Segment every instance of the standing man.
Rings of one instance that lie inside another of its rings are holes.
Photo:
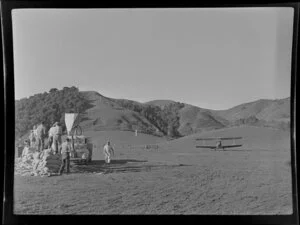
[[[111,153],[114,157],[114,150],[110,143],[110,142],[109,140],[105,146],[104,145],[103,151],[105,158],[105,162],[109,164],[111,160]]]
[[[22,152],[22,158],[26,157],[29,151],[29,141],[27,140],[24,141],[25,146]]]
[[[38,151],[42,151],[44,148],[44,140],[46,136],[46,128],[44,124],[44,122],[40,122],[42,123],[37,127],[37,135],[38,147]]]
[[[54,132],[54,128],[55,130],[54,125],[54,123],[50,129],[49,128],[48,135],[48,148],[51,148],[53,150],[55,149],[53,148],[52,148]]]
[[[31,130],[29,137],[30,143],[30,147],[33,147],[36,141],[35,134],[34,135],[34,130]]]
[[[54,149],[53,149],[55,154],[57,154],[59,151],[60,146],[61,148],[62,140],[61,138],[62,134],[62,129],[58,122],[56,122],[53,127],[53,129],[51,133],[51,134],[53,137],[53,145]]]
[[[71,147],[71,141],[68,137],[66,140],[67,141],[62,144],[61,152],[62,158],[62,163],[59,171],[59,175],[62,175],[62,173],[66,165],[67,168],[66,171],[67,169],[66,173],[69,174],[70,170],[70,153],[72,148]]]

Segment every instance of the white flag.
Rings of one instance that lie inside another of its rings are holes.
[[[78,113],[65,113],[65,122],[68,133],[70,133],[71,129],[72,130],[74,123],[76,120],[78,116]]]

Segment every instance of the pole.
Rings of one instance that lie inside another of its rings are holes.
[[[74,143],[73,132],[71,136],[72,149],[74,158],[75,158],[75,150]]]

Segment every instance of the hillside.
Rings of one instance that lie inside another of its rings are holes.
[[[125,108],[120,105],[116,99],[111,99],[107,97],[103,96],[96,92],[82,92],[83,96],[91,103],[92,107],[85,111],[83,120],[80,125],[86,130],[102,131],[105,130],[134,130],[136,129],[142,132],[150,133],[154,134],[161,135],[157,130],[157,128],[152,124],[144,117],[138,113],[131,110]]]
[[[228,127],[244,125],[248,125],[262,127],[271,127],[286,130],[288,130],[290,125],[290,98],[284,98],[286,99],[272,100],[263,99],[239,105],[226,110],[217,110],[205,109],[184,103],[184,107],[180,109],[178,113],[179,123],[178,131],[181,136],[187,135],[204,131],[213,130]],[[155,100],[146,103],[148,104],[152,104],[162,108],[166,106],[174,103],[174,101],[168,100]]]
[[[234,121],[240,119],[247,118],[253,116],[260,120],[271,121],[289,121],[290,113],[290,98],[284,98],[286,99],[275,100],[271,100],[263,99],[256,101],[239,105],[235,107],[225,110],[215,111],[216,114],[230,121]]]
[[[270,100],[264,99],[236,106],[227,110],[218,110],[206,109],[191,105],[170,100],[156,100],[144,103],[134,101],[125,99],[115,99],[104,96],[96,92],[92,91],[79,92],[78,88],[73,87],[69,88],[65,87],[63,90],[52,89],[47,93],[39,94],[23,99],[16,101],[16,136],[23,135],[36,124],[43,120],[45,120],[48,127],[56,121],[60,121],[64,126],[64,112],[81,112],[81,126],[86,131],[102,131],[115,130],[132,131],[137,130],[141,133],[151,134],[157,136],[169,136],[175,138],[201,132],[217,130],[230,127],[250,125],[260,127],[271,127],[283,130],[289,130],[290,122],[290,98],[275,100]]]
[[[180,119],[180,125],[178,130],[183,136],[188,135],[192,133],[195,133],[200,132],[205,130],[218,129],[225,127],[225,124],[222,123],[223,120],[221,119],[218,120],[209,110],[199,108],[194,106],[189,106],[187,105],[179,111]]]

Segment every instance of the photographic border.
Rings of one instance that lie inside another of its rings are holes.
[[[128,3],[105,2],[81,1],[52,1],[48,0],[32,1],[28,1],[14,0],[16,1],[1,0],[1,18],[2,42],[4,82],[4,132],[5,136],[4,147],[4,174],[2,224],[17,224],[21,223],[28,224],[76,223],[87,223],[89,224],[102,222],[102,219],[108,219],[110,223],[119,220],[142,221],[146,219],[150,222],[158,220],[162,222],[166,219],[167,221],[172,217],[178,222],[186,223],[190,221],[197,221],[206,223],[221,224],[299,224],[299,181],[297,178],[299,168],[300,157],[296,154],[296,101],[297,81],[296,77],[297,73],[297,64],[299,56],[299,15],[300,3],[295,2],[285,3],[272,2],[250,3],[245,4],[229,3],[225,4],[215,3],[208,4],[202,3],[186,5],[186,4],[173,2],[172,4],[154,3],[140,3],[136,5]],[[137,216],[117,215],[119,216],[101,215],[94,215],[90,216],[82,215],[14,215],[13,212],[14,162],[15,154],[14,147],[15,132],[13,124],[15,124],[15,117],[14,74],[13,44],[12,27],[12,10],[29,8],[33,9],[43,8],[64,9],[103,8],[192,8],[200,8],[249,7],[290,7],[294,8],[293,40],[292,55],[291,78],[291,155],[292,176],[293,210],[293,214],[289,215],[177,215],[173,216],[167,215],[159,215],[149,216],[145,215]]]

